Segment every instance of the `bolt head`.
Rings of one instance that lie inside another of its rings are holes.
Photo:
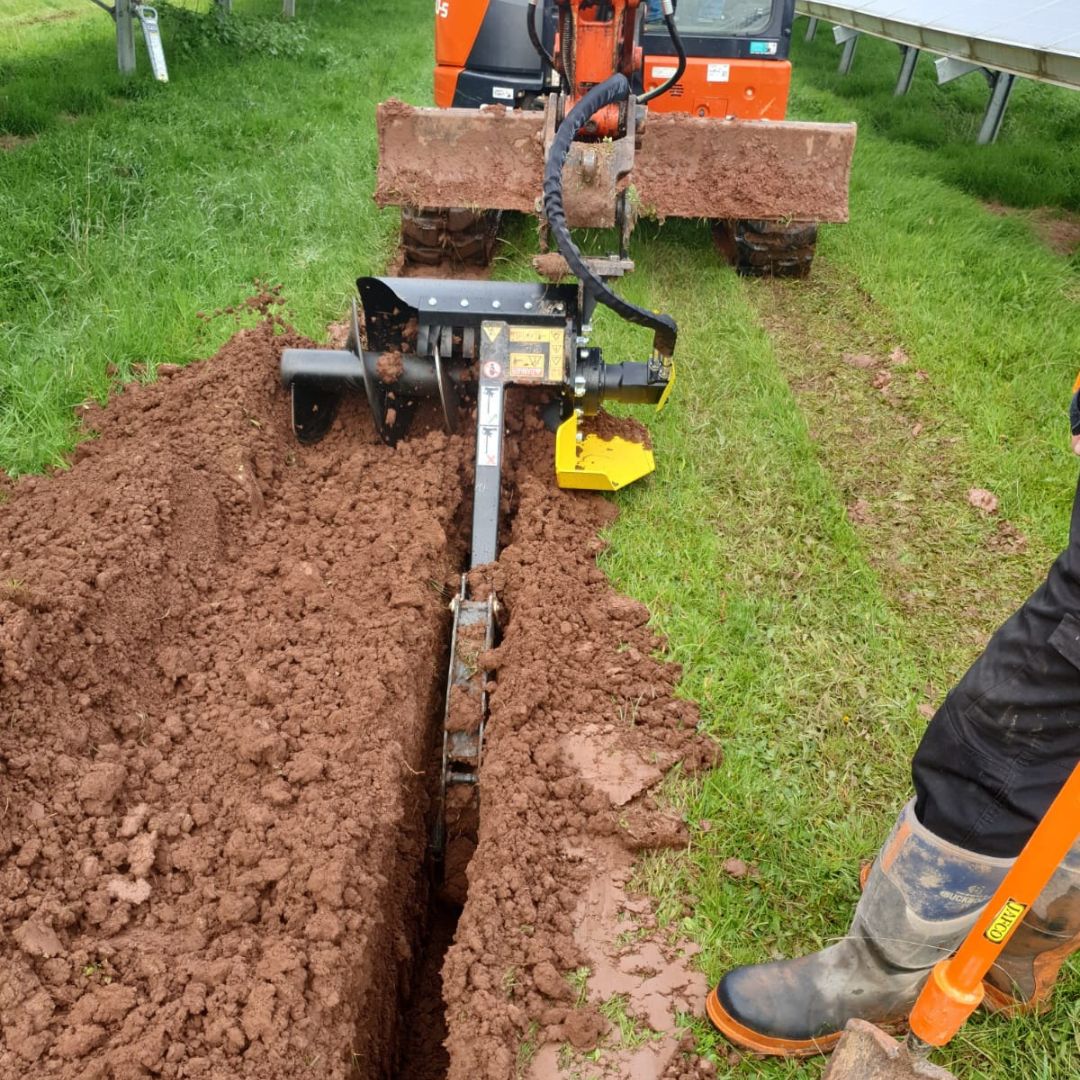
[[[460,305],[462,308],[466,308],[470,305],[468,299],[462,298],[460,301]]]
[[[438,302],[436,297],[432,296],[433,297],[429,297],[428,302],[429,306],[436,306]]]
[[[530,301],[526,301],[524,304],[524,310],[532,310],[534,304]]]
[[[501,301],[497,300],[492,300],[492,306],[495,310],[501,308]]]

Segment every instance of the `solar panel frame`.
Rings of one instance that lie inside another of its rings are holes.
[[[883,38],[1000,71],[1080,90],[1080,0],[985,0],[865,0],[861,3],[839,3],[820,0],[798,0],[797,12]]]

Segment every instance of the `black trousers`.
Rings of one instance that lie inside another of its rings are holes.
[[[930,831],[968,850],[991,856],[1010,857],[1018,854],[1080,758],[1080,486],[1073,507],[1068,547],[1052,566],[1045,581],[995,635],[931,720],[915,755],[912,770],[916,794],[916,816]]]

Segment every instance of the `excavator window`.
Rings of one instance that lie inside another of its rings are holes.
[[[764,32],[771,22],[774,4],[760,0],[679,0],[676,6],[676,23],[681,34],[685,36],[718,36],[751,35]],[[660,21],[659,4],[649,4],[647,22],[651,26],[655,21]]]

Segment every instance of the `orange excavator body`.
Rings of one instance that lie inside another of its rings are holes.
[[[648,104],[651,111],[704,117],[781,120],[785,118],[791,81],[791,62],[770,50],[762,58],[737,55],[747,50],[731,46],[731,39],[697,36],[688,41],[686,69],[677,84]],[[643,44],[631,50],[632,36],[625,21],[635,19],[645,0],[609,0],[603,18],[597,18],[598,5],[590,0],[556,0],[557,8],[565,8],[574,21],[575,47],[572,105],[589,88],[619,70],[630,79],[640,73],[643,93],[663,83],[675,71],[676,57],[650,51],[649,39],[663,36],[663,25],[650,27]],[[481,31],[494,5],[508,6],[506,0],[436,0],[434,98],[438,108],[474,105],[469,94],[459,94],[459,79],[468,68]],[[507,77],[508,86],[493,89],[508,106],[521,105],[522,91]],[[615,108],[597,118],[599,136],[615,136]],[[561,64],[559,31],[554,30],[553,54]],[[786,54],[786,32],[780,38]],[[519,36],[521,29],[510,24]]]
[[[675,87],[649,102],[650,111],[669,113],[684,113],[701,117],[783,120],[786,115],[791,79],[791,63],[786,60],[765,60],[735,59],[722,61],[688,56],[685,71]],[[663,83],[674,68],[673,58],[646,57],[644,90],[648,91]]]

